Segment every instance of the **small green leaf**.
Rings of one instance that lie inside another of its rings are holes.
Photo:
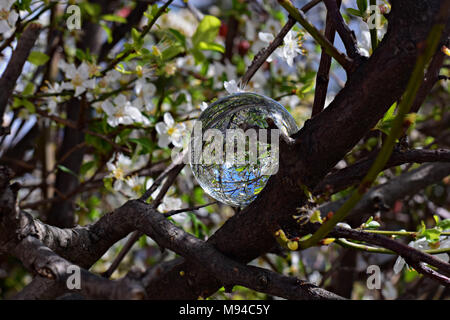
[[[215,39],[218,34],[221,23],[219,19],[213,16],[206,15],[203,19],[199,24],[192,38],[193,46],[197,47],[200,42],[212,43]]]
[[[311,223],[315,223],[317,222],[321,224],[323,223],[323,221],[320,214],[320,210],[315,210],[312,215],[311,214],[310,221]]]
[[[368,5],[367,0],[357,0],[357,5],[360,12],[361,14],[365,13],[368,7]]]
[[[35,113],[36,111],[35,107],[33,103],[26,99],[22,99],[21,101],[21,105],[22,105],[31,113]]]
[[[100,21],[100,25],[105,32],[107,36],[107,42],[110,43],[113,41],[112,31],[105,23],[101,22]]]
[[[346,10],[348,14],[359,17],[360,17],[364,16],[357,10],[352,8],[347,8]]]
[[[80,174],[84,175],[85,174],[91,169],[95,166],[95,161],[91,161],[83,163],[80,169]]]
[[[40,66],[45,64],[49,60],[49,56],[44,53],[37,51],[32,51],[29,56],[28,59],[28,61],[37,66]]]
[[[35,85],[31,82],[29,82],[24,89],[22,93],[25,97],[26,96],[33,94],[35,87]]]
[[[68,168],[62,165],[58,165],[57,167],[62,171],[72,175],[76,177],[78,180],[78,176],[75,172]]]
[[[225,48],[221,45],[213,42],[209,43],[202,41],[198,44],[198,49],[203,50],[215,51],[218,52],[223,53],[225,52]]]
[[[101,16],[101,19],[106,21],[122,23],[126,23],[127,21],[126,19],[120,16],[115,15],[111,14],[106,14]]]
[[[150,139],[146,138],[132,138],[128,140],[141,146],[142,148],[142,152],[143,154],[147,154],[153,151],[154,147],[154,144]]]
[[[437,228],[438,227],[442,230],[446,230],[450,229],[450,219],[444,219],[446,220],[442,220],[437,224]]]
[[[433,243],[435,243],[439,241],[439,237],[441,236],[441,231],[437,229],[433,228],[431,229],[427,229],[422,232],[422,235],[426,238],[428,242]]]

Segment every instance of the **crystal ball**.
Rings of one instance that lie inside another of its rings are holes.
[[[283,106],[274,100],[259,94],[251,93],[237,93],[217,100],[204,110],[195,124],[190,138],[189,162],[194,176],[205,192],[218,201],[236,207],[244,207],[254,200],[264,187],[271,175],[276,174],[278,167],[278,155],[279,135],[284,134],[289,136],[298,131],[295,120]]]

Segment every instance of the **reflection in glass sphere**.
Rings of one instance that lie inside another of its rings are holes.
[[[198,121],[194,127],[191,138],[189,161],[194,175],[202,188],[213,198],[229,205],[242,207],[247,205],[256,198],[266,184],[270,176],[278,171],[278,145],[280,132],[289,136],[298,131],[295,121],[288,111],[281,105],[272,99],[255,93],[239,93],[219,99],[202,112]]]

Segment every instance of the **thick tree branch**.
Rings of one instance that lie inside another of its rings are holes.
[[[405,196],[415,194],[429,185],[439,182],[444,178],[450,174],[450,163],[427,163],[414,170],[404,173],[397,177],[392,179],[385,183],[374,187],[370,189],[350,213],[351,216],[359,216],[371,214],[381,210],[385,210],[393,206],[396,200],[404,198]],[[337,211],[347,199],[340,199],[338,201],[327,203],[319,207],[319,209],[323,215]]]
[[[361,181],[371,166],[376,157],[376,153],[369,157],[361,160],[347,167],[336,172],[332,173],[325,177],[323,181],[314,189],[314,194],[320,194],[324,192],[335,193],[344,189]],[[432,150],[418,149],[402,151],[398,150],[394,151],[384,169],[408,163],[442,162],[450,162],[450,150],[442,149]]]
[[[306,123],[300,131],[292,137],[298,142],[295,146],[280,146],[280,171],[270,179],[256,200],[238,214],[229,219],[208,241],[227,256],[247,262],[272,249],[276,243],[273,236],[279,225],[289,225],[296,210],[305,203],[304,186],[312,190],[315,186],[336,163],[344,157],[379,120],[393,103],[398,100],[403,93],[417,59],[419,43],[423,42],[429,34],[441,5],[441,1],[429,1],[425,7],[405,0],[392,1],[392,10],[389,17],[388,31],[374,54],[356,70],[328,108]],[[168,282],[177,288],[176,293],[178,298],[195,298],[192,292],[196,290],[212,293],[218,289],[217,284],[206,275],[198,271],[195,266],[187,263],[177,265],[172,271],[164,274],[152,284],[153,295],[157,296],[167,289]],[[179,279],[178,274],[180,270],[195,272],[197,276],[188,283],[183,279]],[[449,35],[449,23],[445,32],[445,39]],[[169,298],[174,292],[167,292]]]
[[[110,218],[103,227],[110,230],[102,236],[114,238],[114,234],[123,234],[125,226],[115,224],[116,219],[127,219],[126,232],[136,229],[153,238],[160,246],[168,248],[182,255],[208,271],[212,277],[217,278],[222,284],[243,285],[255,290],[291,299],[340,299],[336,295],[295,278],[283,276],[263,269],[243,265],[226,257],[215,249],[212,245],[202,241],[185,232],[168,221],[164,215],[156,211],[153,206],[142,201],[132,200],[114,212],[110,214]],[[0,226],[9,228],[7,232],[3,233],[0,239],[0,248],[15,255],[24,262],[27,267],[48,278],[56,280],[60,283],[65,283],[68,277],[67,270],[71,263],[54,253],[49,247],[59,250],[61,245],[65,247],[64,254],[69,250],[84,251],[83,247],[73,247],[74,239],[68,243],[67,235],[71,234],[74,238],[80,233],[75,229],[68,229],[62,230],[55,227],[48,226],[34,220],[28,215],[15,212],[15,197],[13,189],[9,188],[7,172],[2,172],[2,196],[0,200],[2,210],[0,214]],[[118,298],[142,297],[143,293],[137,286],[125,281],[116,283],[91,274],[87,270],[82,270],[82,286],[88,296]],[[85,230],[91,238],[99,235],[90,230]],[[89,244],[92,251],[99,243],[99,238],[94,243]],[[100,256],[92,257],[92,252],[90,259],[97,260]],[[83,264],[88,265],[84,259],[79,259]],[[78,260],[79,256],[74,255],[74,260]],[[102,219],[96,224],[103,224]],[[44,246],[42,242],[46,243],[50,247]],[[39,277],[33,281],[41,281]],[[100,227],[93,225],[93,229]]]
[[[384,248],[392,250],[404,258],[408,263],[419,263],[424,262],[439,269],[437,270],[447,277],[450,277],[450,264],[443,261],[428,254],[385,236],[380,235],[363,231],[339,227],[337,227],[329,234],[332,236],[338,238],[343,238],[357,240],[377,245]],[[427,272],[425,275],[429,275]]]
[[[73,267],[80,268],[57,255],[50,249],[42,244],[39,240],[32,236],[28,236],[15,245],[9,252],[21,260],[28,269],[42,277],[50,279],[56,282],[61,286],[66,286],[70,276],[74,273]],[[87,298],[96,299],[141,299],[145,297],[145,292],[143,287],[137,283],[135,283],[126,278],[116,281],[109,280],[89,272],[85,269],[80,269],[80,288],[76,291]]]

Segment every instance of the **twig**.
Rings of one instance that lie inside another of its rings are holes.
[[[214,201],[206,204],[192,207],[175,210],[170,211],[165,213],[164,214],[165,217],[169,217],[177,214],[190,211],[194,211],[208,206],[213,205],[218,203],[218,201]]]
[[[325,103],[329,80],[329,75],[331,64],[331,57],[324,51],[322,51],[318,70],[316,80],[315,94],[311,117],[313,117],[322,111],[324,107]],[[330,42],[330,43],[334,43],[335,35],[336,30],[332,22],[332,16],[329,10],[326,17],[325,36]],[[337,0],[337,4],[340,8],[341,0]]]
[[[323,0],[327,8],[327,12],[331,15],[332,19],[331,20],[336,30],[339,34],[343,42],[349,57],[356,61],[361,58],[357,44],[357,41],[353,31],[349,29],[342,16],[339,10],[339,7],[336,0]]]
[[[374,155],[359,161],[345,168],[330,174],[319,184],[318,184],[314,190],[314,194],[318,194],[326,192],[336,193],[352,185],[361,181],[370,168],[374,161],[376,154]],[[413,150],[399,151],[394,151],[384,169],[408,163],[443,162],[450,162],[450,150],[442,149],[431,150],[419,149],[411,149]]]
[[[307,19],[303,12],[298,10],[292,3],[290,0],[278,0],[281,6],[282,6],[288,11],[289,15],[302,25],[330,56],[332,56],[336,61],[340,63],[343,68],[349,73],[353,71],[356,67],[353,61],[344,54],[338,51],[330,41],[315,28]]]
[[[333,237],[351,239],[376,245],[391,250],[406,259],[404,260],[419,262],[421,261],[435,267],[446,276],[450,276],[450,264],[447,263],[426,253],[421,251],[395,240],[389,238],[385,236],[367,232],[339,227],[335,227],[329,235]]]
[[[241,86],[245,86],[249,82],[256,72],[263,64],[267,59],[275,50],[278,46],[282,44],[283,40],[286,35],[295,24],[295,20],[291,17],[289,17],[286,23],[276,36],[274,40],[270,44],[267,48],[263,48],[258,52],[244,75],[240,81]],[[309,10],[322,1],[323,0],[314,0],[303,6],[301,10],[306,13]]]
[[[144,29],[139,37],[143,38],[151,29],[161,15],[165,12],[167,8],[173,1],[174,0],[168,0],[158,11],[153,18]],[[112,69],[121,61],[129,56],[133,51],[133,49],[129,49],[124,52],[125,53],[120,54],[114,59],[110,62],[108,66],[101,72],[101,76],[104,76],[108,71]]]

